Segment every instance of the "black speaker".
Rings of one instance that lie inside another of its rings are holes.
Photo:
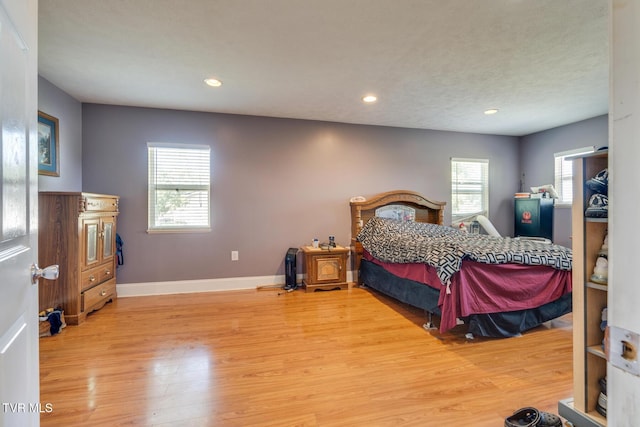
[[[285,259],[285,284],[284,289],[288,290],[292,290],[297,288],[296,271],[296,258],[298,250],[297,248],[289,248],[286,254]]]

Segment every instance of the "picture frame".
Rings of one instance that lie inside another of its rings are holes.
[[[43,175],[59,177],[59,122],[57,118],[38,110],[38,174]]]

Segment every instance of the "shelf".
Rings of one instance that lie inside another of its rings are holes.
[[[608,290],[608,285],[600,284],[593,282],[586,282],[585,286],[588,288],[594,289],[607,292]]]
[[[558,406],[558,414],[563,417],[576,426],[583,427],[603,427],[607,426],[607,419],[595,411],[591,411],[587,413],[583,413],[575,408],[573,398],[570,398],[559,401]]]
[[[608,223],[608,218],[587,217],[585,217],[585,218],[585,222],[602,223]]]
[[[600,414],[596,411],[591,411],[586,414],[586,415],[591,418],[595,420],[598,423],[603,426],[607,426],[607,419]]]
[[[607,307],[610,287],[605,283],[597,283],[590,278],[595,269],[609,226],[607,217],[585,217],[585,210],[594,192],[585,184],[591,179],[608,166],[608,157],[606,152],[598,152],[583,156],[576,157],[574,163],[572,219],[572,249],[574,254],[572,276],[575,286],[573,290],[573,311],[574,315],[573,336],[573,385],[574,397],[566,401],[561,401],[559,405],[568,420],[578,427],[606,426],[606,419],[595,411],[599,394],[599,379],[606,375],[607,363],[602,343],[604,335],[601,329],[603,308]]]
[[[603,349],[601,345],[596,345],[592,346],[588,346],[587,348],[587,352],[606,360],[606,356]]]

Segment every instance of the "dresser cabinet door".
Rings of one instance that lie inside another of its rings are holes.
[[[106,261],[113,260],[115,253],[115,217],[89,217],[81,219],[82,228],[83,254],[82,266],[83,270]]]
[[[114,257],[115,251],[115,217],[105,217],[101,219],[102,237],[102,251],[101,255],[103,260],[108,260]]]
[[[316,273],[315,282],[317,283],[341,281],[342,268],[341,257],[338,256],[334,257],[329,257],[325,256],[315,258],[316,265],[314,269]]]
[[[83,269],[97,264],[100,262],[99,255],[99,242],[100,236],[99,232],[100,222],[99,218],[81,218],[82,230],[82,255],[83,253],[82,263]]]

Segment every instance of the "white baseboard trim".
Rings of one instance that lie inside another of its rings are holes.
[[[118,283],[116,286],[118,297],[130,297],[173,294],[241,290],[255,289],[262,286],[284,286],[285,280],[285,275],[278,275],[274,276],[262,276],[209,279],[156,282],[128,283]],[[301,274],[296,276],[298,284],[302,282],[304,275]],[[347,281],[352,281],[352,271],[347,271]]]

